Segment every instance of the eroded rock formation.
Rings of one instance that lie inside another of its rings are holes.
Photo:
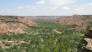
[[[88,15],[89,16],[85,15],[74,15],[72,16],[63,16],[59,18],[56,19],[56,23],[57,22],[68,25],[73,26],[74,26],[76,30],[85,30],[87,25],[91,22],[92,22],[91,18],[92,20],[92,16]]]
[[[32,21],[32,19],[31,18],[23,17],[7,17],[3,16],[5,17],[0,17],[0,34],[4,34],[15,33],[25,33],[25,30],[29,27],[36,25],[36,23]]]
[[[86,45],[83,46],[84,48],[82,52],[92,52],[92,29],[88,30],[85,34],[86,38],[84,38],[84,41],[87,43],[83,43]]]

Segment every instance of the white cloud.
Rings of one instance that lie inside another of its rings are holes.
[[[69,4],[73,3],[77,0],[49,0],[50,3],[54,5],[59,6]]]
[[[92,7],[91,3],[87,3],[89,4],[82,5],[78,7],[77,6],[75,10],[74,8],[75,13],[78,14],[85,15],[89,14],[92,15]]]
[[[72,9],[68,7],[63,7],[63,9],[68,10]]]
[[[20,7],[17,7],[17,9],[24,9],[26,7],[22,6],[18,6]]]
[[[35,3],[38,5],[43,4],[45,4],[45,1],[41,0]]]
[[[85,9],[80,7],[81,8],[77,7],[79,8],[74,9],[75,14],[82,14],[80,15],[85,14]]]
[[[48,0],[48,2],[51,6],[52,8],[52,5],[54,9],[57,9],[62,7],[66,10],[69,10],[71,8],[67,7],[63,7],[63,6],[70,4],[72,4],[76,2],[78,0]]]
[[[78,11],[83,11],[85,9],[83,8],[78,8],[74,10]]]
[[[90,3],[88,4],[92,6],[92,3]]]

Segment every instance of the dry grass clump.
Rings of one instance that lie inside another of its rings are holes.
[[[4,40],[0,40],[0,46],[5,49],[5,48],[9,48],[14,46],[21,45],[23,43],[27,43],[29,42],[21,41],[22,40],[17,41],[13,40],[13,41]]]

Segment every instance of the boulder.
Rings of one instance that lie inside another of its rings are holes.
[[[87,32],[85,34],[85,36],[88,38],[84,38],[84,39],[86,43],[83,43],[86,45],[82,47],[84,47],[84,48],[82,52],[92,52],[92,29],[91,29],[87,30]]]
[[[87,45],[84,47],[87,49],[91,51],[92,51],[92,38],[87,38],[83,39],[87,42]]]
[[[90,29],[85,33],[85,37],[86,36],[90,38],[92,38],[92,29]]]

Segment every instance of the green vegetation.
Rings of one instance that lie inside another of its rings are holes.
[[[77,31],[71,26],[61,24],[51,21],[44,21],[46,20],[42,21],[38,20],[39,21],[35,21],[37,22],[37,26],[33,27],[29,27],[29,28],[26,32],[25,34],[0,34],[0,41],[4,42],[2,43],[4,44],[0,44],[1,48],[0,46],[0,52],[77,52],[79,50],[78,47],[80,43],[83,38],[84,37],[79,36],[83,33],[79,31]],[[13,42],[8,42],[8,41],[12,41]],[[20,41],[24,41],[24,43],[22,42]]]

